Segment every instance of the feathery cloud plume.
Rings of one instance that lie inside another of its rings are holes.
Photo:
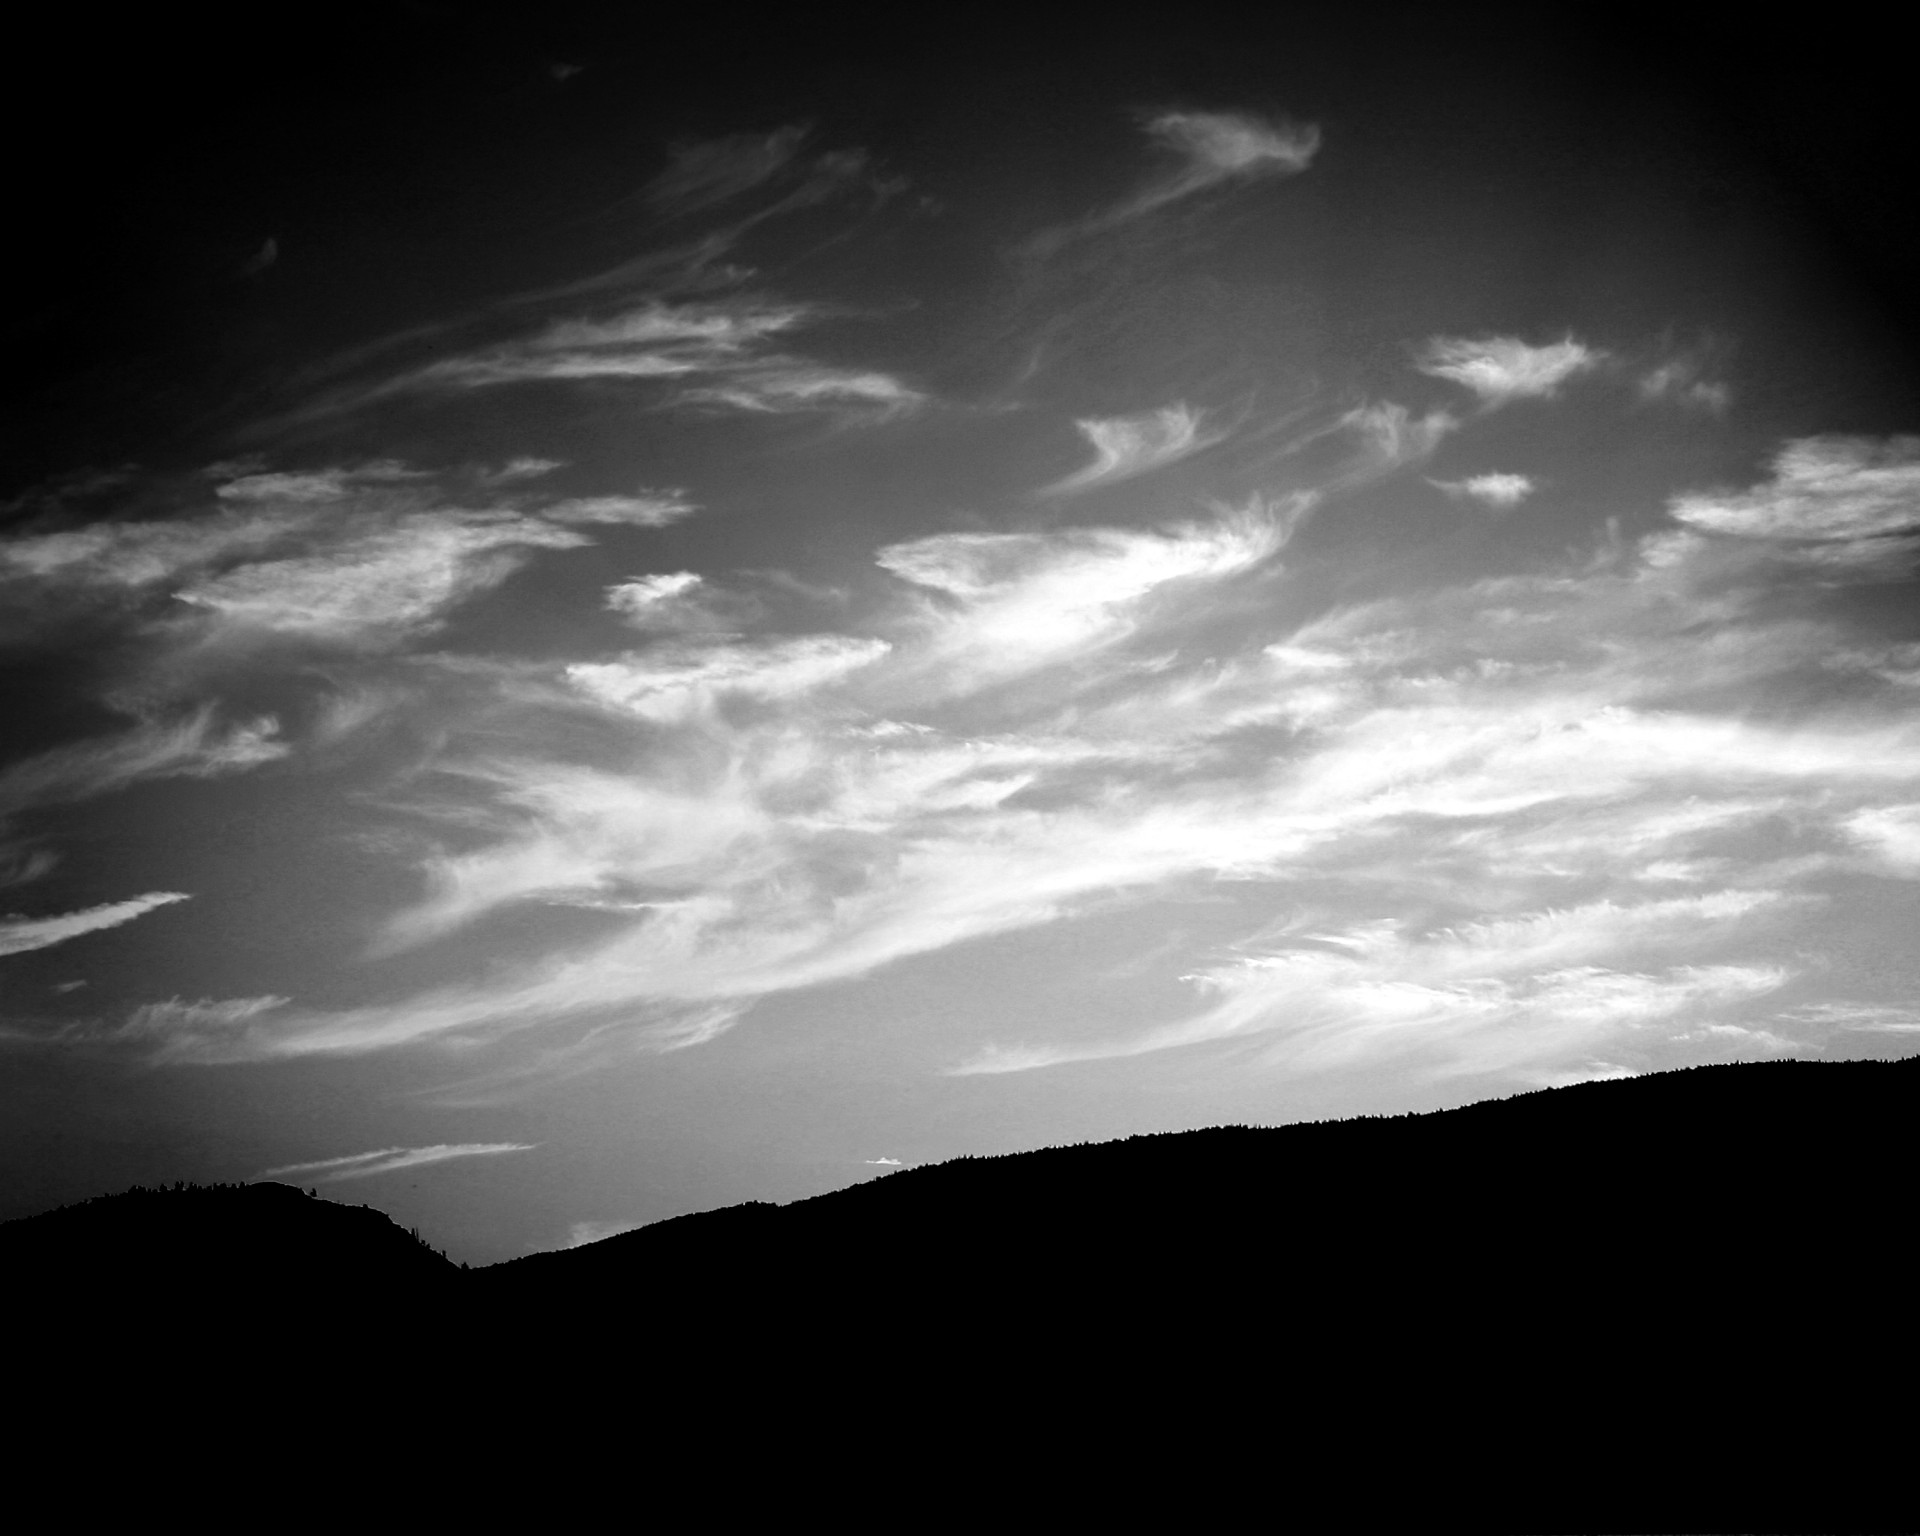
[[[1177,461],[1223,440],[1227,434],[1224,430],[1202,431],[1202,414],[1182,402],[1137,416],[1076,421],[1075,425],[1092,446],[1095,457],[1090,464],[1045,489],[1042,494],[1068,494],[1139,475]]]
[[[36,918],[14,915],[0,918],[0,955],[17,954],[48,947],[84,934],[118,926],[161,906],[191,898],[184,892],[153,892],[136,897],[50,917]]]
[[[1920,533],[1920,437],[1907,436],[1876,440],[1863,437],[1825,436],[1797,439],[1783,446],[1773,459],[1771,479],[1744,492],[1696,493],[1675,498],[1670,507],[1671,515],[1684,524],[1722,534],[1759,539],[1853,542]]]
[[[470,1143],[466,1144],[442,1144],[412,1148],[389,1148],[335,1158],[270,1168],[255,1176],[255,1180],[268,1180],[287,1176],[323,1184],[361,1178],[468,1157],[494,1156],[537,1149],[537,1144],[507,1143]]]
[[[145,721],[118,735],[67,744],[17,762],[0,771],[0,814],[36,805],[69,803],[116,791],[138,781],[175,776],[206,777],[241,771],[286,757],[290,749],[278,736],[279,722],[270,716],[221,728],[210,704],[180,719]]]
[[[1025,248],[1033,254],[1046,255],[1072,240],[1120,226],[1166,205],[1221,184],[1297,174],[1309,167],[1322,142],[1318,126],[1263,119],[1247,112],[1166,111],[1144,119],[1144,130],[1159,146],[1176,154],[1179,165],[1150,179],[1125,199],[1072,223],[1046,230],[1028,241]]]
[[[671,217],[681,217],[726,202],[770,180],[792,161],[805,137],[805,129],[791,124],[764,135],[740,134],[709,140],[680,141],[670,148],[668,166],[645,188],[645,199],[658,211]]]
[[[1415,364],[1421,371],[1460,384],[1480,397],[1491,408],[1519,398],[1550,398],[1568,378],[1597,366],[1600,355],[1570,337],[1557,343],[1537,347],[1510,337],[1436,338],[1427,343]]]

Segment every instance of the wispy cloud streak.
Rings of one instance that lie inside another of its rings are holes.
[[[255,1176],[257,1181],[289,1177],[325,1184],[367,1177],[469,1157],[500,1155],[537,1149],[537,1144],[507,1143],[468,1143],[406,1148],[390,1148],[310,1162],[285,1165],[268,1169]]]
[[[1223,429],[1203,430],[1203,415],[1182,402],[1138,416],[1077,421],[1076,426],[1095,451],[1092,463],[1048,487],[1042,494],[1067,495],[1136,476],[1175,462],[1223,440],[1227,434]]]
[[[190,899],[185,892],[154,892],[124,900],[48,917],[33,918],[17,915],[0,918],[0,955],[18,954],[52,946],[82,935],[118,926],[131,921],[161,906]]]

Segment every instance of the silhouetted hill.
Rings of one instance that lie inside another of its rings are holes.
[[[131,1298],[151,1358],[270,1392],[274,1381],[427,1383],[442,1403],[540,1405],[525,1434],[606,1454],[718,1433],[759,1455],[822,1453],[867,1426],[911,1431],[921,1457],[1034,1457],[1097,1467],[1107,1489],[1160,1463],[1217,1457],[1350,1500],[1337,1526],[1419,1517],[1485,1529],[1911,1529],[1912,1325],[1907,1252],[1919,1062],[1726,1065],[1535,1093],[1434,1114],[1158,1135],[911,1169],[787,1207],[751,1204],[669,1220],[588,1247],[462,1272],[380,1216],[277,1186],[131,1193],[0,1227],[0,1272],[28,1280],[40,1316],[85,1351],[92,1317],[124,1332]]]
[[[99,1288],[121,1289],[136,1274],[149,1296],[158,1290],[181,1293],[181,1299],[241,1294],[271,1306],[273,1298],[308,1294],[338,1297],[341,1288],[427,1289],[445,1285],[458,1270],[441,1254],[376,1210],[315,1199],[304,1190],[274,1183],[132,1189],[0,1225],[0,1269],[19,1285],[47,1290],[69,1300]]]

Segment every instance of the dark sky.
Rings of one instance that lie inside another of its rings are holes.
[[[1897,1054],[1920,1027],[1908,941],[1920,858],[1920,640],[1911,572],[1920,472],[1907,99],[1896,52],[1862,26],[1693,22],[1668,9],[1566,21],[1494,11],[1085,14],[730,13],[412,5],[329,10],[323,19],[46,16],[16,35],[8,142],[29,147],[17,181],[0,564],[0,1216],[163,1178],[339,1180],[467,1259],[495,1259],[734,1199],[801,1197],[907,1162],[1199,1124],[1399,1110],[1705,1060]]]

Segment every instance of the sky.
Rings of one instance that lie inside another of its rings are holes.
[[[1194,10],[1111,36],[1066,23],[907,36],[842,13],[726,23],[423,4],[352,10],[296,55],[197,21],[95,38],[47,31],[86,133],[7,107],[45,149],[22,174],[0,540],[0,1218],[140,1183],[279,1178],[380,1207],[465,1262],[493,1262],[744,1199],[792,1200],[945,1158],[1192,1127],[1426,1110],[1539,1088],[1726,1060],[1894,1058],[1920,1046],[1915,919],[1920,877],[1920,380],[1889,63],[1808,61],[1792,36],[1694,41],[1636,23],[1319,25],[1305,11],[1245,29]]]

